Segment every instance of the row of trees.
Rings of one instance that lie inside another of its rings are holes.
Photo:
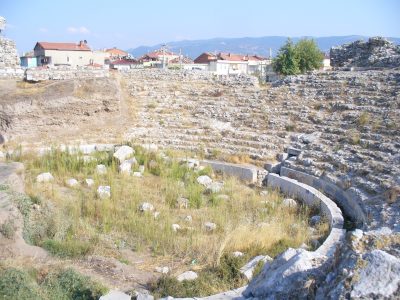
[[[310,39],[301,39],[295,45],[289,38],[286,43],[280,48],[278,53],[273,62],[273,67],[274,71],[280,74],[285,75],[293,75],[307,72],[312,70],[321,68],[322,67],[324,55],[319,49],[314,40]]]

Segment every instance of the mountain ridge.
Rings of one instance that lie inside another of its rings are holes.
[[[277,53],[278,49],[285,43],[288,37],[284,36],[266,36],[262,37],[253,37],[227,38],[219,37],[208,39],[174,41],[166,43],[168,49],[177,53],[181,52],[183,55],[195,58],[204,52],[227,52],[245,54],[256,54],[264,56],[269,56],[269,49],[271,48],[273,56]],[[360,39],[365,40],[369,38],[369,36],[357,35],[349,35],[345,36],[338,36],[316,37],[309,36],[295,37],[290,37],[295,42],[302,38],[311,38],[315,40],[321,51],[328,52],[331,47],[349,43]],[[137,58],[147,53],[160,48],[164,44],[158,44],[151,46],[141,46],[134,48],[132,48],[125,50]],[[387,37],[388,39],[396,44],[400,44],[400,38],[392,37]]]

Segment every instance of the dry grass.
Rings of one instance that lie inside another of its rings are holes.
[[[86,252],[119,257],[118,249],[130,249],[136,251],[151,251],[155,256],[180,258],[182,263],[195,260],[199,265],[217,265],[222,256],[233,251],[248,251],[252,248],[257,248],[260,253],[275,255],[289,246],[295,247],[309,240],[307,225],[307,209],[289,210],[281,205],[282,197],[278,192],[271,191],[268,197],[261,197],[257,191],[249,188],[234,178],[226,178],[223,190],[217,194],[205,194],[205,188],[196,183],[196,179],[199,175],[207,173],[211,175],[209,170],[198,171],[190,170],[175,160],[164,160],[158,155],[145,152],[137,148],[136,159],[147,167],[143,178],[123,175],[118,173],[117,165],[110,153],[96,153],[94,162],[84,163],[80,156],[55,151],[49,155],[39,158],[29,156],[21,157],[27,167],[26,181],[27,191],[34,199],[38,199],[42,208],[51,207],[52,234],[36,242],[40,244],[47,240],[58,241],[57,247],[63,244],[80,242],[79,249],[72,247],[72,251],[79,251],[86,243],[92,246]],[[39,184],[35,182],[36,175],[49,170],[55,178],[55,182],[48,184]],[[99,199],[95,193],[98,185],[110,185],[112,190],[110,199]],[[142,202],[152,203],[160,214],[156,219],[152,213],[141,213],[138,208]],[[179,196],[189,198],[189,209],[178,209],[175,202]],[[108,171],[105,175],[94,174],[95,166],[100,163],[107,165]],[[81,182],[78,188],[65,187],[65,180],[72,177]],[[217,229],[212,232],[206,232],[204,222],[212,222],[217,224]],[[94,188],[85,187],[83,183],[88,176],[95,180]],[[181,225],[181,230],[173,232],[171,225],[175,223]],[[194,220],[189,223],[183,219],[189,214]],[[220,200],[219,194],[227,195],[230,200]]]
[[[17,95],[34,95],[39,94],[44,92],[45,90],[46,85],[42,83],[31,83],[24,81],[17,81],[16,86],[17,87],[16,91]]]
[[[96,92],[96,89],[89,83],[85,81],[82,81],[80,84],[76,85],[73,94],[73,96],[77,98],[84,99],[88,98],[89,97],[94,93]]]

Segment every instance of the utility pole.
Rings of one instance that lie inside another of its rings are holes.
[[[163,60],[162,65],[162,69],[165,69],[166,64],[165,63],[165,46],[167,45],[163,44],[162,47],[162,56]]]
[[[181,71],[182,69],[182,51],[180,48],[179,55],[180,69]]]

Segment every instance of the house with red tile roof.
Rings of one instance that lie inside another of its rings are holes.
[[[34,48],[34,55],[37,59],[38,66],[50,65],[55,66],[63,65],[68,66],[74,67],[79,66],[94,65],[95,64],[100,65],[104,65],[104,62],[107,56],[109,55],[102,51],[92,51],[88,45],[86,41],[80,41],[79,43],[75,43],[37,42]]]
[[[129,53],[120,49],[117,49],[115,46],[114,48],[106,49],[105,52],[107,52],[109,55],[110,60],[116,60],[128,57],[130,56]]]
[[[216,54],[205,52],[195,59],[194,64],[208,65],[208,71],[214,72],[216,74],[220,75],[243,74],[255,74],[258,72],[262,74],[264,71],[266,66],[272,62],[268,59],[260,56],[254,55],[245,55],[229,53],[220,53]]]
[[[139,58],[139,62],[141,62],[144,66],[149,67],[165,65],[166,67],[172,60],[177,59],[179,59],[179,55],[173,52],[166,49],[159,49],[148,53]]]

